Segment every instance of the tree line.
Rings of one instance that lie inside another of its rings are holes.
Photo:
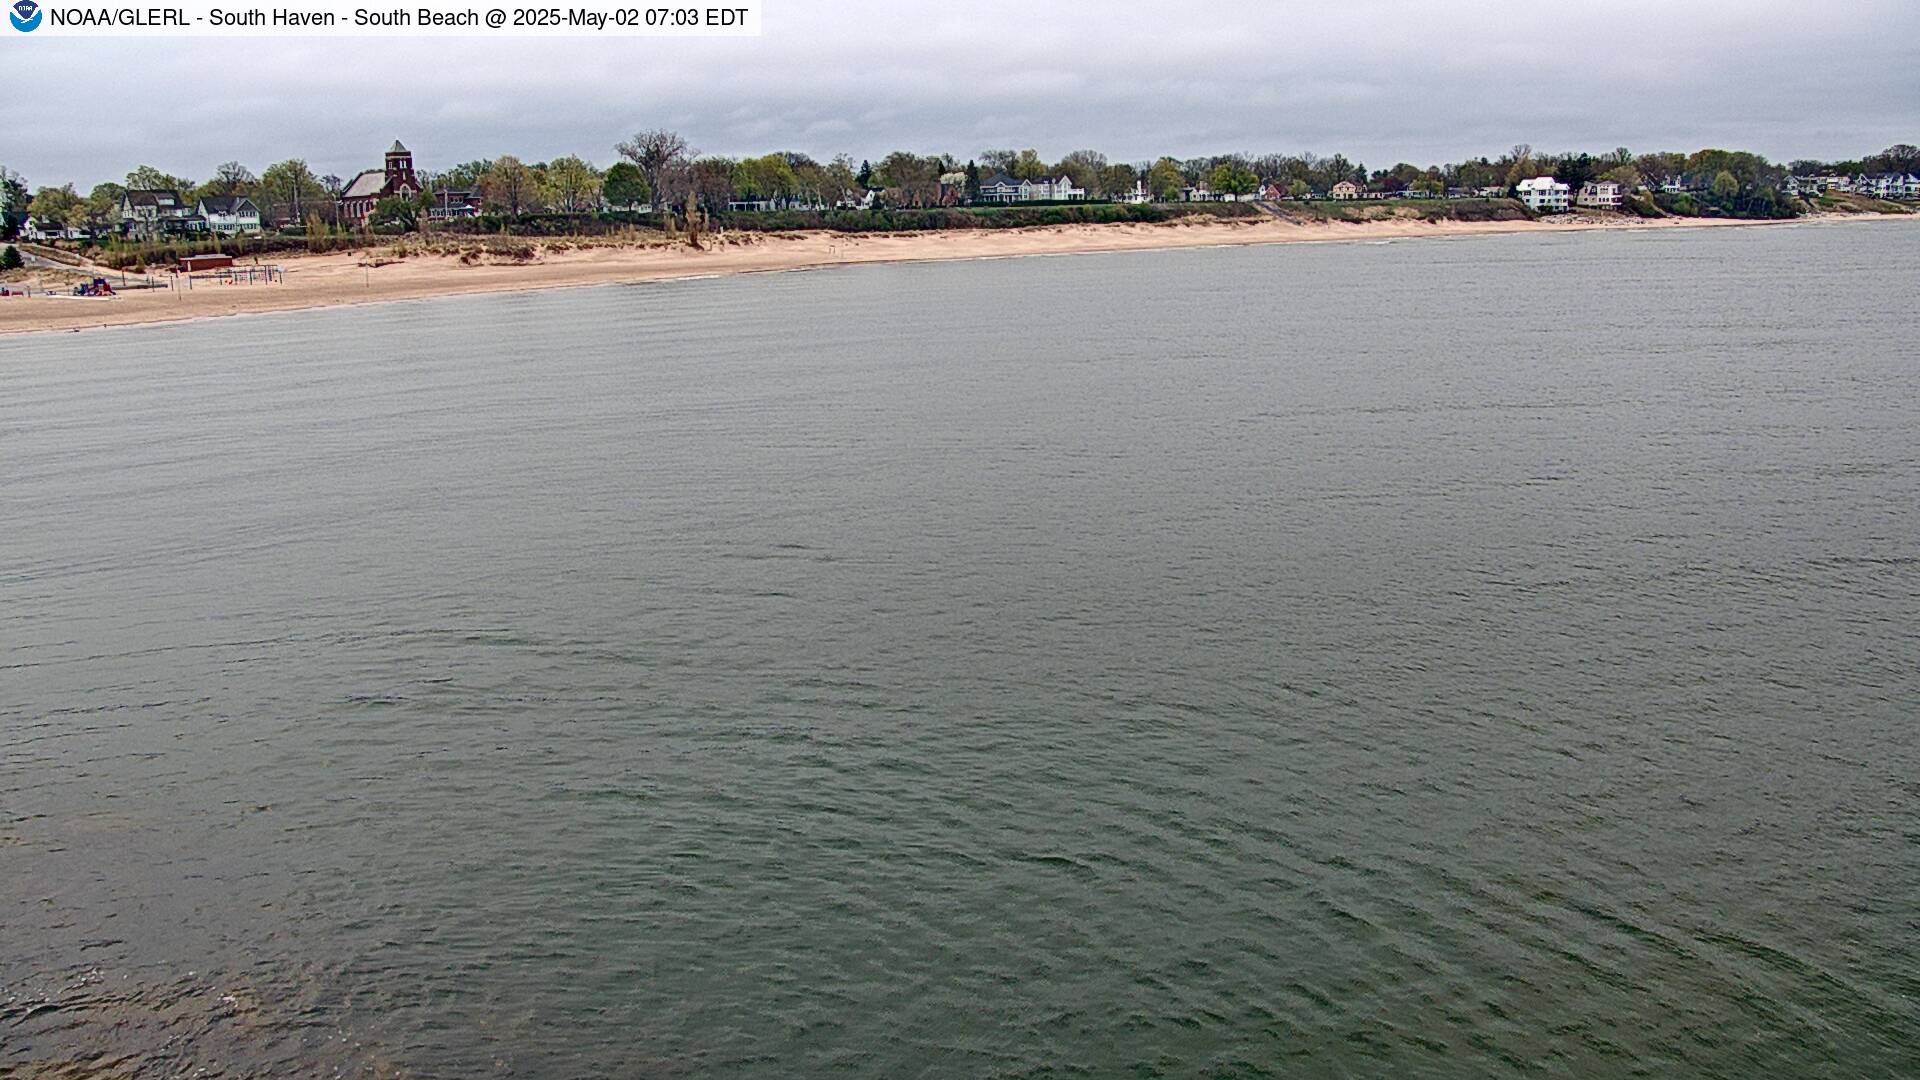
[[[1547,174],[1576,188],[1595,179],[1618,182],[1629,192],[1644,188],[1650,201],[1670,189],[1729,213],[1770,214],[1785,210],[1784,182],[1789,175],[1920,172],[1920,150],[1905,142],[1854,160],[1827,162],[1804,159],[1780,166],[1749,152],[1706,149],[1691,153],[1614,151],[1543,153],[1523,142],[1504,154],[1423,167],[1403,162],[1374,170],[1341,154],[1231,154],[1120,163],[1095,150],[1076,150],[1050,161],[1033,149],[988,149],[964,161],[952,155],[893,151],[877,161],[857,162],[843,154],[824,162],[792,150],[741,158],[701,154],[678,132],[650,128],[614,145],[615,163],[604,169],[574,154],[531,164],[509,154],[418,173],[426,189],[418,198],[383,200],[370,223],[411,230],[449,192],[473,193],[486,211],[501,215],[696,208],[716,214],[739,202],[830,210],[855,205],[910,210],[978,199],[982,183],[1001,173],[1016,180],[1067,179],[1094,201],[1144,196],[1157,201],[1177,201],[1196,188],[1240,197],[1267,190],[1292,199],[1325,195],[1343,181],[1380,195],[1507,191],[1521,180]],[[120,200],[127,190],[175,189],[190,203],[206,196],[245,195],[258,207],[264,220],[323,229],[338,224],[338,199],[347,182],[335,175],[319,175],[301,158],[272,163],[257,175],[237,160],[221,164],[201,183],[142,164],[118,182],[99,183],[82,196],[71,183],[30,191],[22,175],[0,165],[0,210],[9,211],[0,239],[10,239],[21,211],[50,228],[78,227],[99,234],[118,224]]]

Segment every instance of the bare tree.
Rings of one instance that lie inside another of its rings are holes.
[[[639,168],[645,178],[652,193],[652,208],[657,211],[662,207],[667,187],[663,182],[669,172],[692,157],[693,152],[686,140],[677,133],[661,129],[640,131],[630,140],[618,143],[615,148],[618,153]]]

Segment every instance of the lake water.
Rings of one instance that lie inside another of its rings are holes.
[[[1920,1043],[1920,227],[1879,223],[1185,251],[901,266],[449,300],[0,341],[0,1072],[59,1061],[122,1075],[718,1078],[1914,1076]]]

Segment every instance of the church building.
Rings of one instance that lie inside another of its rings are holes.
[[[414,171],[411,153],[397,139],[386,153],[384,169],[362,171],[346,186],[339,199],[341,220],[344,225],[363,226],[381,199],[391,197],[412,198],[422,190],[422,185]]]

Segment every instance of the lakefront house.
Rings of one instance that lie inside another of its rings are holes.
[[[262,231],[261,215],[256,205],[246,196],[205,196],[197,201],[196,216],[200,218],[204,229],[213,233],[229,236]]]
[[[1539,213],[1552,213],[1569,210],[1570,185],[1560,182],[1548,175],[1520,181],[1517,187],[1518,198],[1530,209]]]
[[[1057,179],[1017,180],[1004,173],[997,173],[980,184],[980,201],[991,203],[1007,203],[1041,201],[1070,201],[1085,199],[1085,189],[1074,186],[1070,178],[1063,175]]]
[[[1860,177],[1856,183],[1855,191],[1883,200],[1905,200],[1920,196],[1920,179],[1907,174],[1889,172]]]
[[[1350,180],[1342,180],[1332,186],[1331,197],[1336,200],[1351,200],[1358,199],[1361,194],[1361,187]]]
[[[388,197],[412,198],[424,188],[414,171],[411,153],[397,139],[386,153],[383,169],[362,171],[347,184],[338,199],[342,223],[354,226],[364,225],[380,201]]]
[[[1621,184],[1611,181],[1591,181],[1583,184],[1575,203],[1582,208],[1608,209],[1619,209],[1623,203],[1623,193]]]
[[[175,189],[135,189],[124,192],[120,204],[121,230],[129,236],[148,238],[193,231],[204,226],[204,221],[199,220],[192,204],[187,203]]]

